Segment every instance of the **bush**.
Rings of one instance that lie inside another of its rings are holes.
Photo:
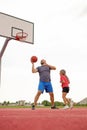
[[[51,103],[49,101],[45,100],[44,101],[43,100],[41,104],[45,106],[51,106]]]

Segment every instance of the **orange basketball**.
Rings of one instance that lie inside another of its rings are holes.
[[[30,62],[37,62],[38,59],[37,56],[32,56],[30,60],[32,61]]]

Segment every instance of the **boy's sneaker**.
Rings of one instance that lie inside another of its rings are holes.
[[[59,109],[55,106],[51,106],[51,109]]]
[[[63,109],[68,109],[69,107],[67,104],[66,107],[65,105]]]
[[[32,110],[35,110],[35,105],[33,103],[32,108]]]

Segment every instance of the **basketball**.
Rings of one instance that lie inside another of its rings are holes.
[[[37,62],[38,59],[37,56],[32,56],[30,60],[32,61],[30,62]]]

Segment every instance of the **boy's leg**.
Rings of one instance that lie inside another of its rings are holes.
[[[67,93],[66,92],[62,92],[62,97],[65,105],[66,105],[70,104],[70,100],[67,98],[66,97]]]
[[[65,106],[67,104],[66,97],[67,93],[66,92],[62,92],[62,98],[64,102]]]

